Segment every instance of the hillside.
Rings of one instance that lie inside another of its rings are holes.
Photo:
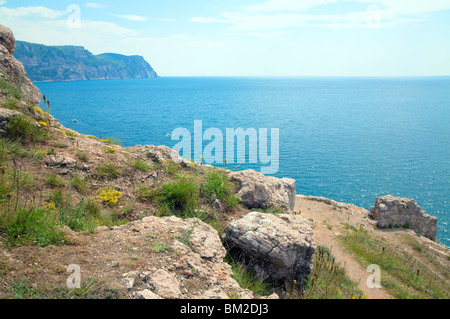
[[[185,160],[166,146],[145,146],[121,147],[117,139],[80,134],[61,125],[41,102],[41,92],[31,84],[22,66],[12,55],[14,51],[14,37],[9,29],[0,25],[0,298],[39,298],[250,299],[301,299],[450,298],[450,254],[448,248],[409,229],[395,227],[381,228],[365,209],[327,199],[295,194],[295,179],[269,177],[252,170],[235,172]],[[369,288],[366,284],[368,276],[367,265],[378,264],[381,268],[381,288]],[[66,280],[80,269],[79,286],[69,287]],[[408,200],[408,207],[402,216],[408,214],[412,202]],[[401,205],[401,199],[393,199],[393,205]],[[380,204],[370,212],[377,214]]]
[[[150,65],[140,56],[126,56],[118,54],[108,53],[98,55],[94,55],[83,47],[77,46],[47,46],[39,44],[17,41],[14,56],[22,63],[25,68],[29,78],[33,81],[61,81],[84,80],[116,79],[139,78],[152,78],[157,77],[156,73]]]

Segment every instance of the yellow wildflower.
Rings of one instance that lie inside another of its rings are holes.
[[[106,152],[104,153],[115,153],[116,149],[115,147],[105,147],[102,149]]]
[[[56,206],[54,202],[51,202],[43,206],[43,209],[47,211],[51,211],[53,212],[57,210]]]
[[[119,200],[122,197],[123,193],[116,190],[110,187],[105,187],[100,189],[99,188],[97,198],[101,200],[106,204],[110,205],[111,206],[115,205]]]
[[[42,126],[46,127],[49,125],[45,122],[41,121],[38,123]]]
[[[44,113],[40,107],[34,107],[34,110],[42,116],[44,115]]]

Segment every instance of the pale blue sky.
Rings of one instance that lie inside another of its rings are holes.
[[[450,75],[450,0],[228,0],[166,0],[162,1],[110,0],[77,1],[71,0],[0,0],[0,22],[13,30],[18,40],[54,45],[71,44],[84,46],[95,54],[107,52],[144,56],[161,76],[405,76]],[[73,8],[80,8],[80,25],[76,14]]]

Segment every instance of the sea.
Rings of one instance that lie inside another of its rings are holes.
[[[219,156],[227,158],[227,168],[235,170],[252,169],[260,170],[270,164],[275,168],[270,174],[278,178],[286,177],[295,179],[297,194],[321,196],[370,209],[376,197],[389,194],[400,197],[413,198],[429,214],[438,217],[438,241],[450,246],[450,82],[450,77],[346,78],[332,77],[277,77],[162,77],[151,79],[136,79],[35,83],[51,102],[51,112],[63,125],[82,133],[104,138],[113,137],[120,139],[122,146],[147,145],[164,145],[175,147],[182,141],[192,141],[192,153],[185,151],[193,161],[216,139],[207,140],[202,134],[211,129],[217,134],[223,133],[224,154],[217,149],[212,152],[216,160],[213,164],[221,167],[225,165]],[[266,128],[268,152],[257,147],[258,156],[255,164],[254,149],[250,147],[250,137],[245,140],[245,163],[239,163],[236,138],[236,155],[226,154],[226,130],[239,128],[257,133],[259,147]],[[192,136],[174,134],[180,130]],[[200,149],[195,147],[195,139],[201,143]],[[272,155],[272,162],[268,164],[267,155]]]

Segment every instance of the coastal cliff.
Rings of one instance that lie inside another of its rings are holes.
[[[62,81],[87,80],[145,78],[154,78],[158,75],[147,61],[142,56],[126,56],[118,54],[108,53],[98,55],[94,55],[83,47],[79,46],[48,46],[20,41],[17,41],[14,57],[22,63],[31,81]]]
[[[388,218],[398,219],[399,210],[390,209],[387,216],[374,213],[384,211],[378,199],[371,214],[362,208],[328,199],[295,194],[295,180],[269,177],[252,170],[237,172],[191,162],[182,158],[166,146],[146,146],[123,147],[113,138],[99,138],[78,133],[61,125],[41,103],[41,93],[29,80],[22,65],[12,55],[15,49],[14,36],[9,29],[0,25],[0,298],[68,298],[215,299],[258,298],[267,299],[290,298],[308,299],[321,298],[352,299],[379,298],[449,298],[449,248],[413,231],[418,230],[431,238],[435,237],[435,223],[420,221],[430,220],[409,201],[413,213],[401,216],[403,224],[395,222],[383,223]],[[367,285],[367,266],[378,264],[382,270],[381,286],[373,289]],[[69,270],[76,266],[82,271],[80,287],[65,287]],[[388,227],[395,223],[399,226],[410,224],[414,229]],[[396,208],[401,200],[388,198]]]

